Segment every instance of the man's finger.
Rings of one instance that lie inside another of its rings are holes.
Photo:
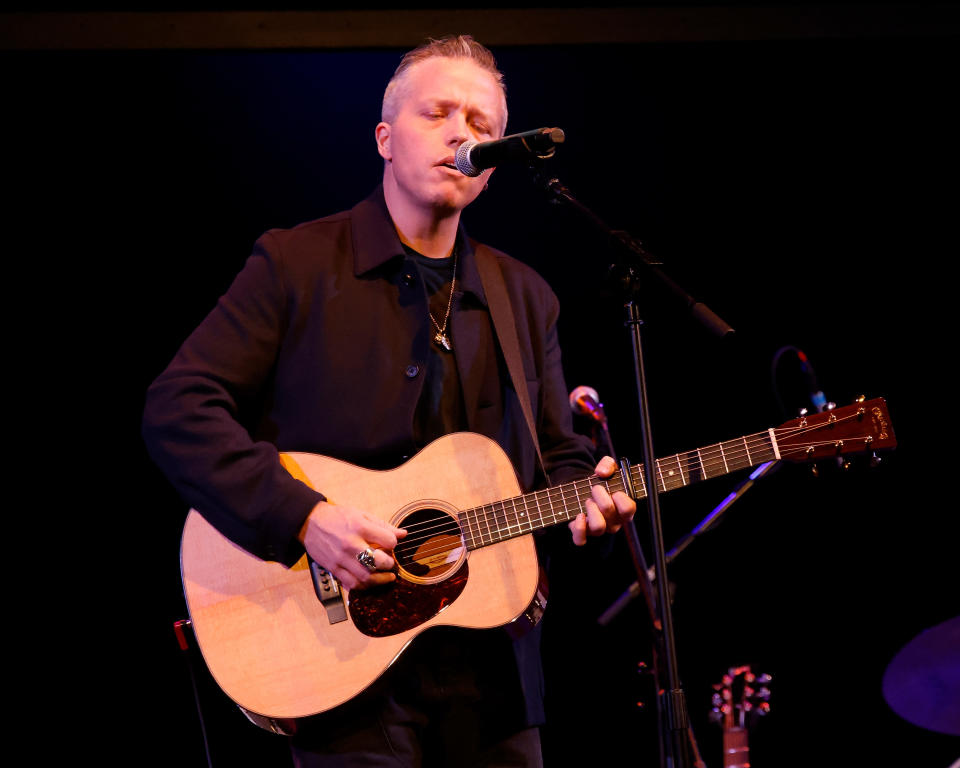
[[[580,513],[567,525],[572,533],[573,541],[576,546],[583,546],[586,542],[586,514]]]
[[[619,468],[616,462],[612,457],[604,456],[597,465],[595,472],[599,477],[609,477]]]
[[[596,502],[592,499],[588,499],[584,504],[584,508],[586,513],[586,526],[590,536],[598,536],[604,533],[607,528],[607,524],[605,516],[600,509]],[[613,508],[612,501],[609,506]]]
[[[375,518],[367,517],[365,524],[361,526],[359,532],[362,537],[373,545],[388,550],[393,550],[397,545],[398,541],[406,535],[406,531],[388,524]]]

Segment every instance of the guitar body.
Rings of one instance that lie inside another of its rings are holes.
[[[181,551],[181,568],[186,602],[198,645],[216,684],[254,720],[287,721],[322,713],[356,696],[380,676],[419,633],[438,624],[482,629],[507,624],[523,614],[536,598],[539,570],[532,535],[524,535],[468,551],[460,546],[436,568],[407,571],[401,566],[396,584],[374,590],[343,591],[339,608],[346,606],[347,619],[339,621],[320,599],[306,555],[291,568],[256,558],[224,537],[194,510],[190,510],[184,530]],[[282,454],[290,473],[323,492],[332,503],[350,504],[399,526],[426,510],[444,512],[449,540],[452,513],[521,494],[511,462],[497,444],[482,435],[459,433],[438,439],[401,467],[387,471],[366,470],[332,458],[302,453]],[[383,620],[369,620],[378,613]]]

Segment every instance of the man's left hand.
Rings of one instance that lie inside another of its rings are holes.
[[[602,484],[592,486],[591,498],[584,503],[585,511],[574,518],[568,525],[572,533],[574,544],[581,546],[585,544],[588,536],[599,536],[605,533],[615,533],[627,522],[631,520],[636,510],[636,503],[620,490],[610,495]],[[595,470],[596,475],[604,478],[612,476],[618,469],[617,464],[611,457],[607,456],[600,461]]]

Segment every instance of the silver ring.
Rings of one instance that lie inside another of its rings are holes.
[[[375,565],[375,558],[373,550],[369,548],[366,548],[356,554],[356,559],[371,572],[375,572],[377,569]]]

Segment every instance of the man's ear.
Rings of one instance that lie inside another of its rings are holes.
[[[386,161],[392,161],[392,154],[390,149],[391,127],[389,123],[383,122],[379,122],[375,129],[375,137],[379,153]]]

